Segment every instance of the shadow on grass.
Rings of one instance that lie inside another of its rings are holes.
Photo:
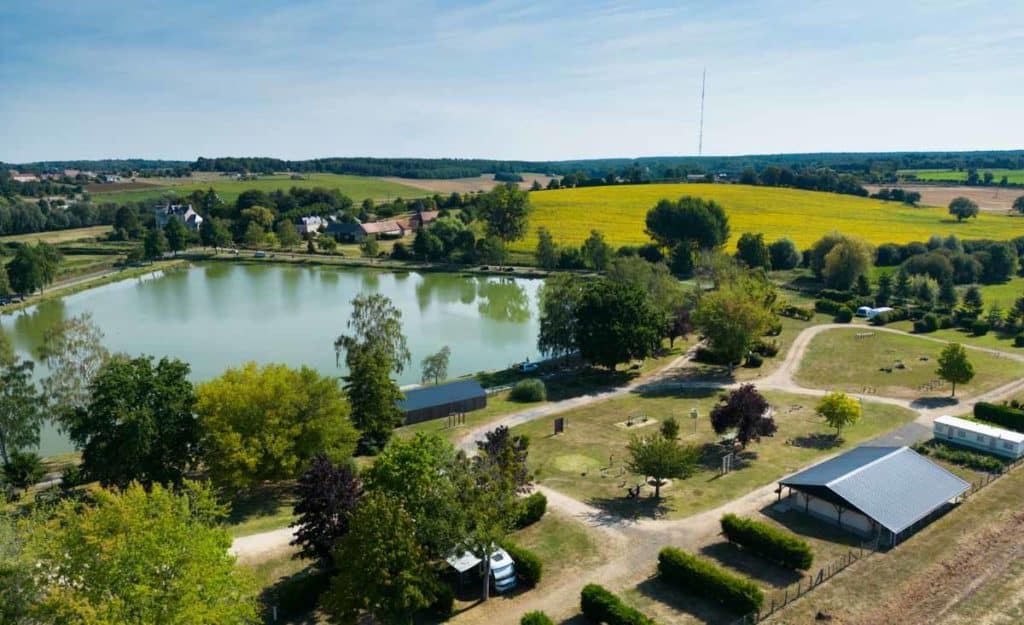
[[[638,501],[627,497],[609,498],[589,498],[586,503],[600,512],[595,515],[591,515],[583,521],[596,526],[614,526],[640,519],[661,519],[674,510],[663,494],[662,499],[656,499],[652,496],[642,496]]]
[[[563,620],[559,622],[559,625],[592,625],[593,622],[583,615],[579,614],[572,617]]]
[[[910,405],[912,408],[919,409],[930,409],[953,406],[958,404],[959,400],[953,397],[945,396],[943,397],[921,397],[912,401]]]
[[[750,577],[755,578],[777,588],[782,588],[794,583],[803,578],[802,574],[782,568],[763,559],[745,552],[729,542],[724,541],[705,546],[700,550],[702,554],[715,560],[733,570],[741,572]]]
[[[261,593],[259,599],[263,606],[264,622],[286,623],[290,625],[315,625],[320,622],[316,612],[320,597],[328,588],[330,581],[330,573],[314,565],[310,565],[297,573],[280,579]],[[273,617],[273,607],[277,608],[277,621]]]
[[[651,577],[636,585],[636,590],[643,595],[675,610],[689,614],[705,623],[730,623],[741,615],[735,614],[724,609],[716,603],[687,592],[665,582],[660,577]]]
[[[647,399],[667,398],[686,399],[704,399],[719,395],[722,391],[720,387],[716,386],[711,386],[700,388],[690,388],[678,387],[674,388],[661,382],[649,386],[640,384],[634,392]]]
[[[844,443],[844,439],[833,434],[819,433],[792,438],[787,441],[790,445],[801,448],[807,448],[821,450],[826,450],[839,447]]]
[[[231,509],[227,519],[228,525],[236,525],[255,517],[276,515],[282,506],[290,506],[294,501],[294,484],[290,482],[283,482],[259,486],[252,490],[236,494],[230,502]]]

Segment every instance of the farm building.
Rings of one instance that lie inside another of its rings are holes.
[[[366,239],[366,235],[360,223],[333,222],[328,224],[323,233],[334,238],[340,242],[360,242]]]
[[[954,505],[970,487],[969,483],[906,447],[880,447],[862,446],[782,480],[778,491],[781,498],[783,487],[788,489],[787,502],[790,508],[837,525],[843,529],[867,538],[877,538],[882,545],[894,545]]]
[[[950,416],[942,416],[934,421],[934,438],[980,450],[1012,459],[1024,457],[1024,434],[976,422]]]
[[[448,383],[414,389],[405,392],[405,399],[396,403],[405,412],[405,424],[411,424],[433,419],[443,418],[453,414],[468,412],[486,407],[487,397],[485,390],[476,380],[462,380]]]

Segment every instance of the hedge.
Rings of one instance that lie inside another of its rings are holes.
[[[597,623],[605,623],[609,625],[657,625],[653,620],[631,607],[624,604],[617,596],[598,584],[589,584],[581,590],[581,612],[590,620]]]
[[[850,291],[843,291],[825,288],[819,292],[819,297],[828,300],[845,304],[852,300],[854,296]]]
[[[316,569],[279,580],[268,592],[270,604],[276,606],[285,615],[297,615],[305,613],[315,608],[319,597],[329,588],[331,577],[330,571]]]
[[[544,383],[538,379],[527,379],[519,381],[515,384],[510,393],[509,398],[513,401],[526,403],[527,402],[536,402],[545,401],[547,397]]]
[[[990,330],[990,325],[987,321],[983,320],[977,320],[972,323],[971,328],[972,334],[975,336],[983,336],[987,334]]]
[[[817,299],[815,302],[815,310],[820,313],[831,315],[835,315],[838,314],[839,309],[845,307],[845,306],[841,303],[826,299]]]
[[[517,529],[522,529],[535,523],[543,517],[546,511],[547,501],[546,496],[540,492],[536,492],[523,499],[520,502],[521,508],[516,523]]]
[[[502,548],[506,551],[515,563],[515,567],[517,579],[528,587],[534,587],[541,581],[543,573],[543,566],[539,557],[531,551],[520,546],[509,540],[505,540],[500,543]]]
[[[786,568],[808,570],[813,562],[813,554],[808,544],[794,535],[754,520],[741,518],[733,514],[726,514],[720,520],[722,531],[730,542],[740,545],[743,549],[766,559]]]
[[[852,321],[854,314],[852,310],[848,307],[844,305],[839,308],[835,314],[835,321],[838,323],[849,323]]]
[[[554,625],[553,621],[542,611],[532,611],[523,615],[520,622],[520,625]]]
[[[976,470],[984,471],[990,473],[1001,473],[1005,467],[1006,463],[997,457],[933,440],[925,443],[919,443],[913,446],[914,450],[924,455],[931,455],[948,462]]]
[[[1024,333],[1018,333],[1014,338],[1014,347],[1024,347]]]
[[[810,308],[790,304],[786,304],[779,307],[777,311],[779,315],[805,321],[808,321],[812,319],[814,315],[814,310]]]
[[[714,600],[731,610],[743,614],[759,611],[764,601],[764,594],[758,586],[750,581],[733,575],[708,562],[675,548],[665,547],[658,554],[658,571],[661,576],[682,590],[698,596],[703,596]]]
[[[991,423],[1020,432],[1024,432],[1024,411],[1019,410],[1003,405],[984,402],[980,402],[974,405],[974,415],[977,419]]]

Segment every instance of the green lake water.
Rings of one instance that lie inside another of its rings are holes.
[[[89,311],[104,333],[106,346],[113,352],[175,357],[190,363],[195,383],[217,376],[225,369],[249,361],[312,366],[325,374],[340,375],[345,372],[336,367],[333,340],[344,331],[354,297],[361,293],[384,293],[400,310],[413,361],[399,377],[401,385],[419,382],[421,358],[447,345],[451,347],[450,377],[537,359],[536,339],[538,331],[537,294],[541,280],[469,276],[433,273],[391,273],[361,269],[208,263],[110,284],[0,317],[0,324],[18,351],[26,355],[35,352],[45,329],[66,318]],[[49,455],[72,450],[70,442],[50,425],[43,432],[39,453]]]

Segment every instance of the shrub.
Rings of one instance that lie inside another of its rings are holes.
[[[609,625],[656,625],[654,621],[633,608],[626,605],[615,595],[598,584],[589,584],[581,590],[581,612],[589,619],[597,623],[605,623]]]
[[[815,310],[823,314],[836,315],[838,311],[843,305],[840,303],[826,299],[819,299],[815,301]]]
[[[971,325],[971,331],[974,336],[983,336],[987,334],[990,329],[990,325],[987,321],[981,320],[975,320]]]
[[[663,437],[670,440],[675,440],[678,438],[680,427],[678,421],[673,417],[668,417],[661,423],[660,430]]]
[[[954,327],[955,322],[952,316],[948,315],[942,315],[939,320],[939,327],[942,329],[949,329]]]
[[[750,581],[733,575],[708,562],[675,548],[667,547],[658,552],[658,573],[669,582],[690,593],[712,599],[738,613],[746,614],[760,610],[764,601],[764,594],[758,586]]]
[[[455,594],[451,587],[446,583],[443,582],[437,585],[435,601],[429,607],[430,612],[440,618],[445,620],[453,616],[454,610]]]
[[[723,365],[728,364],[727,359],[712,349],[704,346],[699,346],[694,353],[694,359],[695,361],[707,364]]]
[[[783,326],[782,326],[781,322],[776,322],[766,333],[766,335],[771,336],[777,336],[781,334],[783,330]]]
[[[1020,432],[1024,432],[1024,411],[1015,409],[1008,406],[984,402],[980,402],[974,405],[974,415],[977,419]]]
[[[912,449],[924,455],[931,455],[948,462],[976,470],[992,473],[1002,473],[1006,463],[997,457],[948,444],[933,439],[927,442],[915,444]]]
[[[520,625],[554,625],[553,621],[542,611],[532,611],[523,615],[520,622]]]
[[[71,464],[63,468],[61,475],[61,487],[67,489],[73,488],[84,483],[84,476],[80,467],[80,466]]]
[[[852,294],[848,291],[843,291],[825,288],[818,293],[820,298],[840,303],[848,303],[852,298]]]
[[[769,341],[757,340],[750,349],[755,352],[765,357],[772,357],[776,356],[780,348],[778,342],[773,340]]]
[[[853,318],[853,311],[849,307],[845,306],[841,306],[837,311],[835,315],[835,321],[839,323],[850,323]]]
[[[527,403],[528,402],[541,402],[547,399],[545,384],[540,379],[525,379],[516,383],[512,389],[509,396],[512,401]]]
[[[1014,338],[1014,347],[1024,347],[1024,333],[1018,333]]]
[[[720,521],[723,533],[730,542],[738,544],[745,550],[787,568],[808,570],[813,562],[813,554],[808,544],[792,534],[753,520],[741,518],[733,514],[725,514]]]
[[[543,566],[539,557],[531,551],[520,546],[509,540],[503,540],[501,545],[514,561],[517,579],[526,586],[531,588],[536,586],[542,580]]]
[[[928,333],[936,331],[939,327],[940,323],[937,315],[933,313],[927,313],[920,319],[914,322],[913,327],[915,332],[920,333]]]
[[[779,307],[777,311],[779,315],[806,321],[808,321],[814,317],[814,310],[810,308],[797,306],[790,304],[786,304]]]
[[[315,608],[321,594],[326,591],[330,584],[331,572],[327,570],[311,569],[310,572],[304,572],[283,579],[272,586],[269,592],[271,604],[276,606],[287,615],[297,615],[306,613]]]
[[[521,500],[520,504],[521,506],[519,515],[516,522],[516,527],[520,529],[530,526],[540,520],[546,512],[547,500],[544,494],[540,492],[536,492]]]
[[[40,457],[36,453],[14,450],[9,455],[9,463],[2,468],[6,481],[16,488],[26,489],[40,481],[45,473]]]
[[[745,361],[744,366],[748,368],[757,368],[762,366],[763,362],[763,357],[755,352],[749,352],[746,357]]]

